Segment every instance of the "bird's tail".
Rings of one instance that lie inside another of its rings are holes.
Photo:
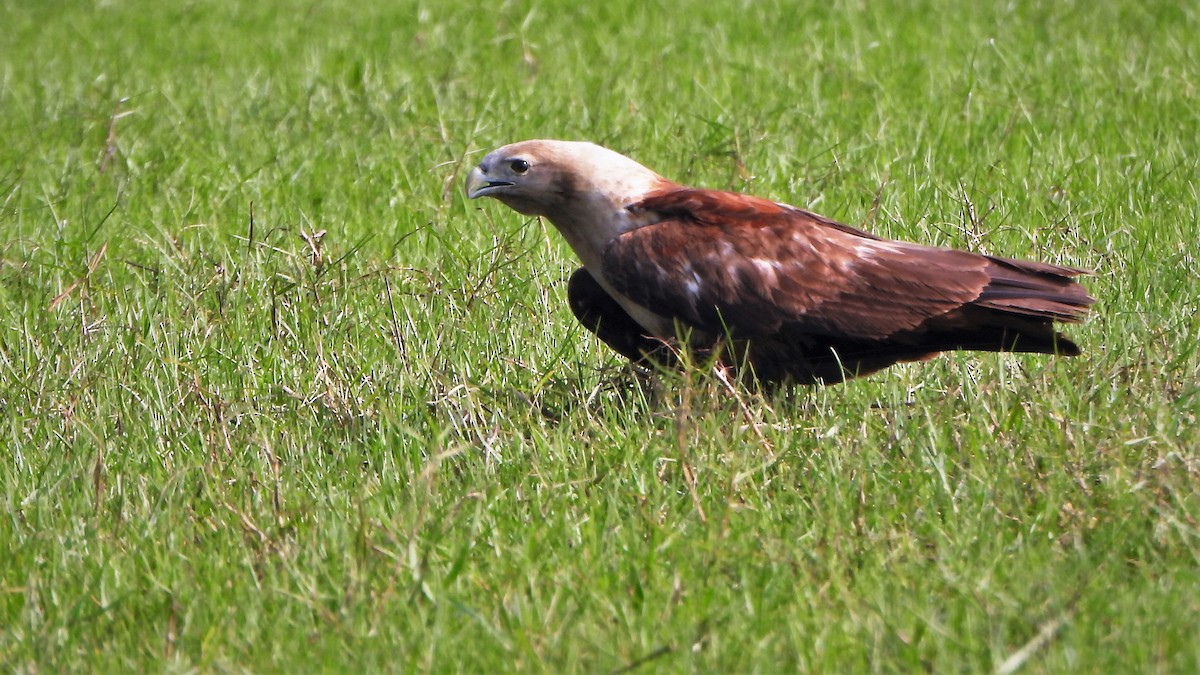
[[[1036,262],[987,256],[990,264],[984,271],[989,275],[989,282],[972,305],[993,310],[999,314],[1026,317],[1041,322],[1054,321],[1078,324],[1084,317],[1095,300],[1073,277],[1091,273],[1082,269]]]
[[[1076,268],[987,256],[989,282],[976,299],[939,317],[932,318],[912,331],[889,336],[882,340],[829,339],[818,343],[809,336],[763,342],[750,348],[756,365],[771,378],[789,377],[796,382],[823,382],[827,384],[869,374],[901,362],[928,360],[943,352],[959,350],[1034,353],[1074,356],[1081,354],[1080,346],[1054,329],[1055,323],[1079,323],[1096,300],[1073,278],[1089,272]]]

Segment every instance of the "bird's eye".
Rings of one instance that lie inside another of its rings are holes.
[[[525,174],[530,168],[529,162],[523,159],[515,159],[510,162],[510,167],[513,172],[517,174]]]

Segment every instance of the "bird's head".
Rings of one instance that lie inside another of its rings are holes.
[[[629,158],[592,143],[549,140],[530,140],[504,146],[488,154],[469,174],[466,181],[466,190],[468,198],[493,197],[521,214],[548,217],[552,220],[586,203],[608,202],[620,206],[632,203],[664,181],[660,176]]]

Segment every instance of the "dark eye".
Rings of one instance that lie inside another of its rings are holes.
[[[530,168],[529,162],[523,159],[515,159],[510,162],[510,169],[517,174],[525,174]]]

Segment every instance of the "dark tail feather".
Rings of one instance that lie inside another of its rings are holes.
[[[1072,277],[1087,273],[1080,269],[1040,263],[988,257],[989,283],[975,300],[945,314],[928,320],[916,329],[876,341],[866,341],[829,338],[817,343],[811,335],[781,336],[751,348],[756,366],[770,378],[790,377],[798,383],[815,382],[833,383],[878,371],[900,362],[928,360],[942,352],[960,350],[1031,353],[1073,356],[1081,354],[1080,348],[1068,337],[1054,330],[1055,322],[1077,323],[1084,318],[1095,300]]]
[[[929,360],[943,352],[960,350],[1048,354],[1064,356],[1076,356],[1082,354],[1080,348],[1066,336],[1053,330],[1049,322],[1039,325],[1024,317],[1018,317],[1011,327],[995,326],[971,328],[957,328],[949,332],[930,332],[897,336],[891,340],[874,342],[831,340],[822,344],[805,344],[801,341],[751,340],[752,359],[760,377],[775,380],[790,378],[799,384],[820,382],[830,384],[873,373],[898,363]]]
[[[1076,324],[1082,320],[1095,300],[1073,277],[1090,273],[1081,269],[1027,261],[1021,261],[988,256],[989,265],[985,270],[991,280],[972,305],[993,310],[1001,313]]]

